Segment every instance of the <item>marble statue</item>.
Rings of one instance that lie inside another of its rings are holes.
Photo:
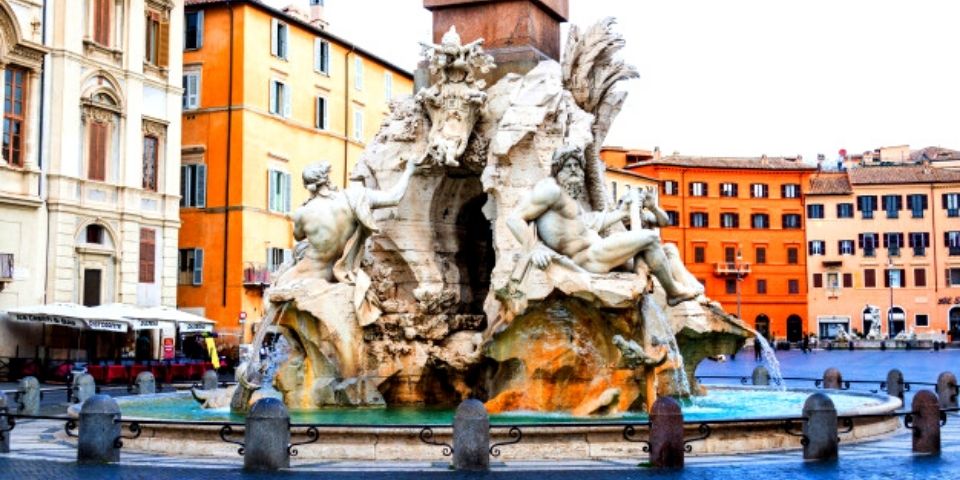
[[[483,53],[481,38],[463,46],[455,27],[451,26],[450,30],[443,35],[440,45],[423,44],[424,52],[430,65],[431,73],[439,76],[438,81],[418,94],[417,98],[426,110],[432,124],[427,155],[420,161],[450,167],[460,166],[460,159],[467,147],[470,136],[488,96],[484,93],[485,81],[476,78],[477,73],[486,73],[494,65],[492,57]]]
[[[514,214],[507,221],[510,230],[519,242],[529,250],[529,262],[543,270],[552,262],[598,274],[607,273],[639,256],[666,291],[668,304],[672,306],[695,298],[703,292],[699,289],[691,289],[674,279],[657,231],[643,227],[642,223],[667,224],[666,214],[656,206],[654,195],[642,195],[643,215],[637,228],[627,231],[611,233],[604,237],[599,233],[628,218],[630,202],[623,202],[618,210],[596,212],[584,211],[580,203],[585,184],[584,156],[578,149],[565,147],[558,150],[553,157],[551,176],[537,182],[529,196],[519,204]],[[535,231],[531,231],[529,224],[535,225]]]

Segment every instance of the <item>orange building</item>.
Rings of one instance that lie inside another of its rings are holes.
[[[185,0],[185,17],[181,191],[181,234],[179,238],[179,266],[178,307],[217,320],[219,332],[226,333],[227,343],[242,342],[263,314],[262,290],[269,284],[273,273],[290,257],[294,243],[288,213],[307,198],[300,185],[304,166],[322,160],[332,163],[332,179],[344,187],[349,172],[387,114],[392,97],[413,93],[413,75],[353,44],[324,32],[321,1],[308,13],[291,10],[279,11],[253,0]]]
[[[688,270],[705,285],[707,296],[722,303],[727,311],[736,314],[766,336],[793,341],[800,340],[805,331],[807,312],[806,264],[802,192],[815,167],[790,158],[736,158],[661,156],[658,151],[619,152],[605,149],[600,153],[605,161],[616,166],[626,156],[625,168],[660,180],[660,206],[671,216],[672,226],[661,229],[664,241],[677,244]]]

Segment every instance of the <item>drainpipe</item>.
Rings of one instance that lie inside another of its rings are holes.
[[[347,171],[348,167],[349,133],[350,94],[349,76],[350,72],[350,65],[349,58],[355,51],[355,45],[351,45],[350,50],[345,53],[345,66],[344,117],[344,144],[343,167],[343,188],[346,188],[348,184],[348,175]]]
[[[49,303],[48,289],[50,258],[50,241],[51,236],[50,225],[50,209],[46,193],[45,183],[46,177],[46,168],[43,161],[44,129],[46,104],[45,100],[46,96],[47,80],[46,72],[48,63],[48,56],[45,55],[40,74],[40,95],[39,99],[40,105],[39,111],[38,156],[37,162],[40,173],[38,181],[38,193],[45,208],[47,225],[46,234],[45,265],[43,269],[43,304]],[[47,31],[48,25],[48,2],[43,2],[42,11],[43,22],[42,29],[42,44],[48,45]],[[44,337],[40,337],[43,344],[45,334],[44,327]]]
[[[227,307],[227,301],[228,253],[229,247],[230,201],[232,138],[233,88],[234,76],[234,6],[232,0],[228,5],[230,20],[230,28],[228,90],[226,149],[225,202],[224,209],[225,223],[223,243],[222,302],[222,306]]]
[[[928,204],[930,208],[931,224],[931,230],[932,260],[934,298],[938,300],[939,288],[939,283],[938,272],[940,267],[937,261],[937,246],[938,242],[936,225],[935,202],[935,196],[932,182],[929,186],[930,195]],[[945,323],[946,326],[945,331],[949,331],[949,316]]]

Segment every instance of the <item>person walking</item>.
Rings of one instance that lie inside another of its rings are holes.
[[[754,353],[755,361],[759,362],[762,358],[762,346],[759,337],[755,336],[753,347],[754,347]]]
[[[804,354],[808,353],[810,349],[810,334],[808,333],[803,336],[801,344],[801,349]]]

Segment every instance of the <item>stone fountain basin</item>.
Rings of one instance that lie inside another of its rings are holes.
[[[536,425],[534,415],[493,416],[492,443],[511,440],[507,435],[510,425],[520,425],[523,434],[521,443],[502,447],[500,460],[521,460],[646,458],[642,444],[624,441],[622,426],[598,425],[582,425],[590,420],[609,422],[646,420],[642,414],[632,414],[616,418],[580,419],[551,414],[540,416],[539,423],[552,423],[549,427]],[[298,455],[294,460],[421,461],[445,461],[440,448],[419,441],[420,428],[383,428],[368,420],[365,425],[352,426],[347,423],[358,423],[344,418],[344,426],[321,427],[319,440],[315,443],[297,447]],[[785,431],[783,422],[763,415],[723,419],[704,413],[713,407],[699,408],[695,405],[686,408],[686,439],[702,436],[698,429],[701,421],[709,424],[711,432],[708,438],[692,442],[692,455],[704,455],[801,449],[800,438]],[[790,398],[783,402],[793,406],[799,399],[818,392],[827,393],[837,403],[840,416],[879,415],[855,420],[853,431],[839,434],[841,445],[875,439],[894,433],[901,428],[899,417],[890,414],[902,406],[901,400],[886,395],[863,392],[808,389],[790,389],[783,393]],[[124,441],[124,449],[176,455],[230,457],[240,459],[236,446],[220,441],[220,425],[143,425],[140,438]],[[125,419],[173,419],[168,415],[137,415],[136,411],[153,402],[189,400],[189,392],[118,398]],[[775,388],[730,386],[711,386],[710,391],[725,396],[760,396],[760,404],[767,395],[782,393]],[[436,441],[451,443],[451,429],[438,426],[434,431]],[[293,428],[292,442],[306,441],[305,428]],[[634,438],[645,439],[650,435],[648,427],[638,426]],[[220,420],[201,419],[209,421],[242,421],[224,411]],[[242,439],[243,427],[234,427],[233,438]],[[434,416],[421,423],[439,423]],[[577,425],[563,426],[562,422],[579,421]],[[795,413],[782,416],[800,417],[800,408]],[[302,422],[295,413],[293,423]],[[397,423],[388,419],[382,423]],[[199,418],[180,418],[195,421]]]

